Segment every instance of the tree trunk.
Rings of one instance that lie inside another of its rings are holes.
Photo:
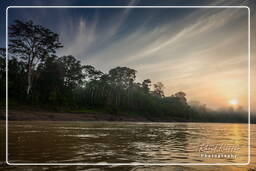
[[[27,79],[28,83],[27,90],[27,95],[30,95],[32,84],[32,73],[31,64],[29,64],[28,67],[28,81]]]

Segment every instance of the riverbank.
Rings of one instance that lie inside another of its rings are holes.
[[[234,122],[211,120],[202,120],[194,118],[193,120],[186,119],[177,117],[159,116],[148,116],[131,113],[126,113],[120,112],[116,114],[111,114],[106,111],[94,110],[64,111],[59,111],[47,110],[39,108],[20,107],[15,109],[10,108],[8,111],[8,120],[11,121],[118,121],[141,122],[208,122],[231,123],[247,123],[245,122]],[[1,108],[0,111],[0,120],[5,120],[6,118],[5,109]],[[251,123],[256,123],[256,119],[255,115],[251,115]]]
[[[8,111],[8,120],[11,121],[120,121],[141,122],[186,122],[188,121],[180,118],[161,118],[159,117],[157,118],[141,116],[125,114],[114,114],[86,112],[59,112],[45,111],[27,110],[29,109],[24,110],[10,109]],[[5,110],[0,110],[0,120],[5,120]]]

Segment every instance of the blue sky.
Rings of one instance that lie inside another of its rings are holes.
[[[138,70],[137,81],[149,78],[154,82],[162,81],[165,86],[165,94],[170,95],[178,91],[186,91],[189,100],[198,100],[214,108],[227,107],[229,100],[237,99],[242,106],[247,106],[247,72],[248,22],[248,11],[246,8],[236,9],[176,9],[172,8],[166,9],[142,9],[124,8],[120,9],[106,8],[55,9],[43,8],[37,9],[11,8],[8,12],[9,16],[8,21],[10,25],[15,19],[24,20],[33,20],[35,24],[39,24],[44,26],[59,34],[64,47],[57,52],[58,56],[67,55],[72,55],[78,58],[84,64],[89,64],[105,72],[114,67],[119,66],[127,66]],[[4,10],[6,6],[15,5],[108,5],[128,5],[132,6],[137,5],[251,5],[246,1],[191,1],[186,0],[166,1],[153,1],[149,0],[139,1],[127,1],[123,0],[115,1],[106,0],[102,1],[68,1],[62,0],[56,1],[41,0],[25,1],[5,1],[1,5],[1,21],[5,20],[5,15]],[[0,25],[1,30],[0,33],[1,37],[5,37],[5,25]],[[5,46],[5,40],[1,39],[0,46]]]

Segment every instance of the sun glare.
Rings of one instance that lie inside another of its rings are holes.
[[[231,99],[229,102],[230,105],[237,105],[238,103],[239,102],[235,99]]]

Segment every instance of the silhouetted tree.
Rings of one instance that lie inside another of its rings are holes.
[[[6,57],[5,50],[4,48],[0,48],[0,80],[1,80],[5,77],[5,73],[6,67],[5,69],[5,64],[6,60],[5,62]]]
[[[79,60],[78,60],[74,57],[70,55],[69,56],[65,56],[58,58],[58,62],[60,63],[60,66],[62,70],[63,74],[64,84],[65,86],[70,88],[73,89],[82,84],[82,79],[83,81],[84,76],[82,72],[83,67],[82,66]]]
[[[8,95],[10,98],[10,100],[15,99],[21,102],[22,101],[24,100],[24,96],[26,95],[24,90],[26,87],[26,64],[22,61],[20,61],[16,58],[10,58],[12,59],[8,59]]]
[[[87,80],[87,81],[92,80],[99,80],[103,74],[104,73],[100,71],[95,69],[96,68],[90,65],[86,65],[84,66],[83,67],[83,73],[84,75]]]
[[[137,71],[133,69],[131,69],[127,67],[118,67],[111,69],[109,72],[110,79],[113,84],[121,86],[124,88],[128,88],[130,84],[134,81],[136,77],[136,73]]]
[[[27,71],[27,90],[26,92],[29,96],[32,86],[32,75],[35,68],[39,62],[52,55],[58,48],[62,47],[61,43],[59,42],[59,38],[57,34],[46,28],[40,25],[36,25],[31,21],[25,22],[19,21],[21,20],[16,20],[14,25],[13,23],[9,28],[9,53],[25,61],[27,68],[26,73]]]
[[[5,52],[5,48],[0,48],[0,104],[4,101],[5,97],[6,79],[5,75],[6,77],[6,69],[5,65],[6,67],[5,62],[6,62],[5,59],[6,59]]]
[[[154,95],[161,97],[164,97],[164,92],[163,91],[164,87],[163,83],[159,82],[158,82],[154,84],[154,93],[153,91]]]
[[[183,92],[181,91],[176,93],[175,92],[174,96],[176,99],[177,97],[178,101],[179,99],[182,104],[186,104],[187,102],[187,100],[185,96],[187,95]]]
[[[145,93],[149,93],[151,85],[151,80],[149,79],[147,79],[142,82],[142,87]]]
[[[65,77],[65,72],[63,72],[65,66],[56,59],[58,57],[50,57],[45,60],[45,62],[39,64],[35,77],[38,77],[35,79],[35,83],[33,87],[33,94],[34,100],[36,99],[45,104],[47,103],[51,104],[56,105],[64,104],[66,102],[67,98],[65,97],[67,93],[67,89],[65,89],[64,79]]]

